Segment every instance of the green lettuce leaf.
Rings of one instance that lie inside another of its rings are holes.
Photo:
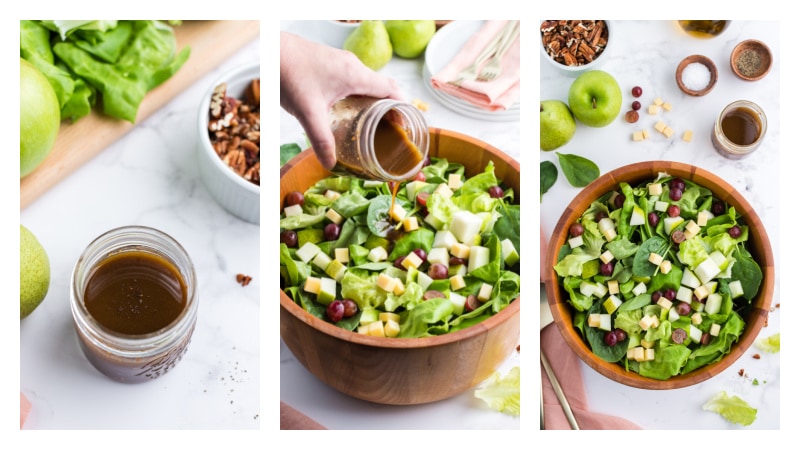
[[[482,400],[493,409],[503,413],[515,416],[520,416],[520,366],[513,366],[505,376],[497,372],[495,373],[475,390],[474,396]]]
[[[780,333],[777,333],[765,338],[760,338],[755,341],[755,346],[759,349],[765,352],[772,353],[778,353],[780,350]]]
[[[717,412],[725,419],[733,423],[747,426],[751,424],[755,421],[757,413],[757,409],[753,408],[745,401],[736,395],[730,396],[725,392],[721,391],[713,397],[702,406],[703,410],[708,411]]]

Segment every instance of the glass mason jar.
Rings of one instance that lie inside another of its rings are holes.
[[[767,119],[763,110],[755,103],[745,100],[738,100],[727,105],[721,112],[715,122],[712,134],[712,143],[717,152],[729,159],[742,159],[757,149],[763,140],[767,129]]]
[[[72,315],[80,346],[86,358],[99,371],[112,379],[127,383],[139,383],[157,378],[175,367],[187,350],[196,322],[198,301],[196,273],[192,262],[183,247],[170,236],[158,230],[142,226],[125,226],[105,232],[89,244],[79,258],[73,270],[70,286]],[[170,305],[149,303],[156,294],[163,296]],[[109,292],[109,286],[124,288]],[[93,305],[109,306],[102,310]],[[179,300],[177,306],[173,300]]]
[[[334,174],[358,177],[364,179],[386,181],[405,181],[416,175],[427,158],[429,146],[429,133],[426,121],[420,110],[412,105],[394,100],[359,96],[351,96],[340,100],[334,104],[330,113],[331,125],[336,144],[336,166],[331,170]]]

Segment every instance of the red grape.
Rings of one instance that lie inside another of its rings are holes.
[[[636,86],[632,88],[632,95],[637,98],[641,96],[643,92],[642,88],[640,86]]]

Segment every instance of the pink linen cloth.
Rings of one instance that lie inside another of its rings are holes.
[[[564,340],[555,324],[552,323],[540,331],[541,350],[549,360],[551,366],[568,400],[574,416],[581,430],[635,430],[642,428],[627,419],[591,411],[587,402],[579,359],[569,347]],[[571,429],[570,425],[543,367],[541,371],[543,385],[545,430],[567,430]]]
[[[501,61],[501,73],[492,81],[465,80],[459,87],[449,83],[457,78],[457,74],[472,63],[488,42],[505,26],[508,21],[499,20],[485,22],[481,27],[465,44],[451,61],[441,70],[432,76],[431,81],[434,88],[470,103],[480,108],[491,111],[507,110],[519,99],[520,83],[520,39],[519,34]]]
[[[22,429],[28,415],[32,407],[32,405],[30,402],[22,392],[20,392],[20,429]]]
[[[280,405],[280,410],[281,430],[326,430],[327,428],[317,422],[281,400]]]

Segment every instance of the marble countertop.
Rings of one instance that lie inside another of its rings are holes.
[[[499,413],[490,409],[469,390],[461,395],[427,405],[401,406],[378,405],[345,396],[319,381],[299,363],[281,340],[280,353],[280,396],[283,401],[330,429],[520,429],[520,418]],[[489,121],[465,116],[449,109],[436,99],[424,84],[423,59],[405,60],[396,57],[380,71],[398,82],[407,100],[419,99],[429,104],[429,110],[424,114],[430,126],[462,132],[499,148],[518,160],[520,156],[520,132],[519,121]],[[324,32],[321,23],[312,21],[281,22],[281,29],[318,41],[329,43],[332,36]],[[281,110],[281,143],[297,143],[303,148],[307,147],[303,130],[294,118]],[[519,354],[515,352],[498,370],[504,373],[519,363]]]
[[[555,151],[580,155],[595,161],[603,173],[633,162],[662,159],[694,164],[720,176],[741,193],[755,209],[767,229],[771,242],[777,269],[773,309],[768,318],[768,324],[758,337],[766,337],[780,332],[780,302],[781,248],[779,234],[780,211],[779,156],[780,109],[779,92],[781,67],[778,22],[734,21],[721,36],[708,40],[697,39],[682,33],[674,21],[614,21],[615,32],[624,37],[602,69],[614,75],[623,90],[623,108],[620,118],[605,128],[593,129],[580,124],[572,141]],[[712,379],[694,386],[670,391],[646,391],[628,387],[609,380],[582,363],[588,401],[593,410],[627,418],[646,429],[741,429],[745,427],[729,423],[718,414],[702,410],[702,405],[720,391],[739,396],[758,410],[756,421],[746,429],[780,429],[781,354],[768,354],[753,347],[728,369]],[[736,161],[723,158],[712,147],[710,136],[714,121],[726,104],[739,99],[752,100],[764,109],[768,120],[767,135],[760,148],[748,158]],[[758,39],[770,46],[775,61],[769,74],[759,82],[745,82],[735,77],[730,68],[729,55],[735,44],[746,39]],[[712,59],[719,70],[719,79],[713,90],[704,97],[691,97],[679,91],[675,79],[675,70],[680,60],[690,54],[703,54]],[[549,238],[564,208],[579,191],[560,174],[556,183],[542,198],[540,215],[544,237]],[[541,58],[540,63],[540,94],[542,99],[559,99],[566,102],[571,79],[557,72]],[[630,89],[636,85],[643,87],[641,119],[635,124],[626,123],[622,116],[633,100]],[[672,103],[672,111],[649,117],[645,109],[657,97]],[[667,139],[651,128],[657,119],[668,123],[676,132],[672,139]],[[650,139],[634,143],[632,132],[643,128],[651,129]],[[555,152],[540,152],[540,160],[558,163]],[[694,131],[694,138],[689,144],[679,137],[686,128]]]
[[[259,429],[262,421],[259,318],[261,275],[259,260],[260,228],[228,213],[214,201],[200,179],[196,153],[198,145],[197,116],[201,98],[214,80],[226,71],[260,59],[259,39],[254,40],[176,96],[173,100],[20,212],[20,222],[35,234],[49,254],[52,281],[46,299],[31,315],[20,321],[20,391],[33,403],[24,429]],[[98,235],[118,226],[135,224],[146,225],[165,231],[185,247],[197,270],[199,303],[197,325],[187,353],[172,371],[153,381],[132,385],[117,383],[99,373],[82,355],[73,326],[69,303],[69,283],[73,267],[84,248]],[[253,277],[245,288],[236,282],[238,272]]]

